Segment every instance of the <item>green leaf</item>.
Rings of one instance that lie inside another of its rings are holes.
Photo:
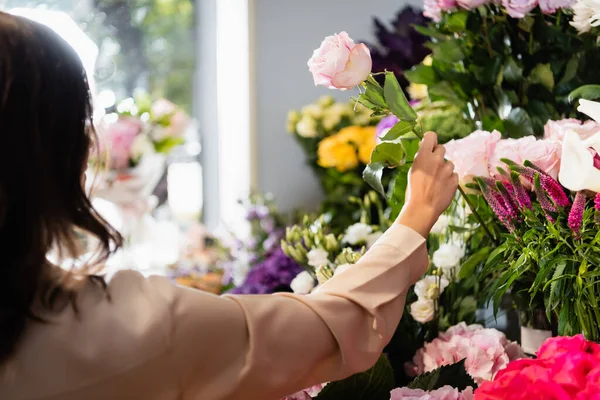
[[[164,154],[168,153],[174,148],[184,143],[185,142],[183,138],[181,138],[169,137],[155,143],[154,146],[157,153],[161,153]]]
[[[515,84],[521,81],[523,73],[523,69],[519,66],[513,57],[508,57],[504,66],[504,79],[509,83]]]
[[[380,108],[387,108],[387,104],[384,98],[384,93],[383,89],[375,79],[370,74],[368,78],[365,82],[366,91],[363,95],[369,102],[375,105]]]
[[[433,67],[421,64],[416,66],[415,66],[410,70],[404,72],[405,77],[411,82],[417,84],[423,84],[428,86],[432,85],[438,81],[436,73]]]
[[[449,82],[445,81],[441,81],[428,88],[429,95],[433,98],[438,97],[462,109],[465,105],[465,101],[460,97]]]
[[[508,116],[504,121],[504,125],[507,132],[510,137],[514,138],[518,138],[535,134],[534,133],[533,128],[532,121],[526,110],[522,108],[518,107],[517,108],[513,108]]]
[[[552,92],[555,83],[554,79],[554,75],[551,69],[550,64],[539,64],[530,72],[530,79],[532,83],[537,83],[542,85]]]
[[[435,43],[429,43],[425,45],[433,51],[433,57],[438,60],[444,62],[451,63],[455,63],[461,61],[466,57],[460,45],[460,41],[457,39],[451,39]]]
[[[414,122],[404,121],[400,121],[389,130],[381,139],[383,141],[393,141],[406,134],[412,132],[413,128],[414,128],[415,124]]]
[[[476,388],[477,386],[470,375],[467,372],[464,364],[465,360],[464,359],[454,364],[443,366],[433,371],[418,376],[408,387],[412,389],[421,389],[427,391],[437,390],[446,385],[449,385],[462,391],[468,387]]]
[[[386,71],[384,89],[384,96],[391,112],[395,115],[402,121],[415,121],[417,118],[417,114],[410,105],[394,73]]]
[[[374,367],[365,372],[353,375],[346,379],[327,384],[315,399],[320,400],[389,400],[391,391],[395,388],[394,373],[391,365],[385,356],[382,355],[377,362]]]
[[[563,76],[559,83],[560,85],[564,85],[576,77],[579,66],[580,59],[580,55],[576,54],[570,59],[565,68],[565,71]]]
[[[588,100],[595,100],[600,99],[600,85],[584,85],[573,91],[569,95],[569,101],[572,102],[576,99],[582,98]]]
[[[383,163],[369,163],[365,168],[363,172],[363,180],[379,193],[385,197],[385,191],[381,181],[383,173],[383,169],[387,166]]]
[[[375,147],[371,155],[371,163],[382,163],[387,166],[391,168],[397,167],[404,164],[406,159],[406,155],[404,147],[401,142],[382,142]]]
[[[447,26],[449,31],[455,33],[463,33],[466,29],[467,21],[469,16],[469,12],[465,10],[461,10],[459,11],[455,11],[448,15],[447,21]]]
[[[487,259],[490,253],[490,247],[484,247],[469,257],[463,264],[460,269],[459,275],[459,279],[465,279],[473,275],[478,265]]]

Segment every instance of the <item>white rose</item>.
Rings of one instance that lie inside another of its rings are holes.
[[[445,233],[450,223],[450,219],[451,218],[446,215],[442,214],[438,219],[432,228],[431,231],[432,234],[437,234],[439,235]]]
[[[314,118],[313,118],[308,115],[304,115],[296,125],[296,129],[299,135],[303,137],[307,137],[308,138],[317,136],[317,124]]]
[[[338,274],[342,273],[347,270],[353,265],[351,264],[344,264],[337,266],[334,272],[334,276],[338,275]]]
[[[320,248],[316,248],[309,251],[307,255],[308,259],[308,265],[317,268],[321,266],[327,265],[329,262],[328,258],[329,256],[328,252]]]
[[[367,249],[371,248],[375,243],[383,234],[384,233],[380,231],[378,232],[374,232],[368,235],[366,239],[366,243]]]
[[[356,223],[347,228],[346,233],[343,239],[343,242],[348,243],[352,245],[356,245],[363,242],[366,242],[367,238],[372,232],[372,227],[366,224],[362,223]]]
[[[426,323],[432,321],[435,315],[435,311],[434,302],[431,300],[419,300],[411,304],[410,308],[411,316],[418,322],[422,323]]]
[[[425,277],[419,281],[415,284],[414,290],[420,300],[437,300],[444,290],[449,284],[449,282],[446,278],[429,275]]]
[[[302,271],[291,282],[290,286],[294,293],[299,294],[307,294],[311,292],[315,285],[314,279],[310,273],[306,271]]]
[[[315,119],[320,119],[323,115],[323,108],[317,104],[312,104],[305,106],[300,110],[303,115],[307,115]]]
[[[455,268],[459,264],[461,259],[464,255],[464,249],[454,244],[442,244],[438,250],[434,252],[433,257],[433,263],[438,267],[444,269],[450,269]]]

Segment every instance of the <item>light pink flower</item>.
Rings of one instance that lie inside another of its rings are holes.
[[[501,140],[501,134],[497,131],[490,132],[484,131],[477,131],[460,140],[452,140],[444,145],[447,151],[446,158],[455,164],[455,172],[458,174],[461,185],[472,182],[475,177],[490,177],[488,166],[490,158],[494,153],[496,145]]]
[[[523,352],[517,345],[507,340],[504,334],[494,329],[485,329],[478,325],[468,326],[462,323],[449,329],[431,342],[426,344],[423,348],[419,350],[413,359],[414,366],[409,366],[418,374],[434,370],[444,365],[453,364],[465,358],[465,366],[467,371],[477,383],[493,379],[498,372],[507,366],[510,361],[523,357]]]
[[[312,73],[315,85],[319,85],[342,90],[350,89],[359,85],[366,80],[371,72],[372,66],[372,62],[370,52],[366,45],[362,44],[356,45],[346,32],[341,33],[326,37],[318,50],[317,48],[308,62],[309,71]]]
[[[508,169],[505,163],[500,160],[503,159],[508,159],[520,165],[525,161],[522,158],[520,148],[522,141],[536,141],[535,137],[530,136],[519,139],[507,139],[499,141],[496,146],[494,152],[489,161],[490,175],[497,179],[501,179],[502,176],[498,170],[498,167],[506,171]]]
[[[502,3],[505,8],[508,15],[514,18],[523,18],[530,12],[538,5],[538,0],[502,0]]]
[[[542,13],[547,14],[554,14],[558,9],[569,8],[575,3],[575,0],[539,0],[539,5]]]
[[[544,139],[556,141],[561,144],[567,131],[573,131],[578,134],[581,140],[585,140],[600,132],[600,124],[594,121],[587,121],[584,123],[576,119],[562,119],[564,120],[552,121],[548,121],[544,128]]]
[[[450,386],[445,386],[436,390],[427,392],[420,389],[410,389],[405,387],[394,389],[391,393],[390,400],[473,400],[473,389],[470,387],[461,392],[457,389]]]
[[[435,22],[440,22],[441,20],[441,14],[442,10],[437,0],[424,0],[424,8],[423,15],[428,18],[432,19]]]
[[[534,140],[532,141],[524,141],[520,143],[520,147],[519,149],[521,157],[524,161],[527,160],[533,163],[555,179],[557,178],[560,167],[561,146],[557,142],[549,140]]]
[[[319,384],[303,390],[296,393],[292,395],[285,397],[280,400],[310,400],[319,395],[319,394],[328,383],[322,383],[324,384]]]
[[[119,117],[117,121],[108,125],[101,125],[98,130],[101,142],[101,147],[106,146],[109,153],[110,161],[110,168],[115,169],[125,169],[129,166],[129,162],[131,155],[131,151],[133,143],[136,137],[141,131],[142,127],[142,123],[139,119],[131,117]]]
[[[479,7],[485,4],[491,3],[491,1],[489,0],[457,0],[458,5],[463,8],[469,10]]]

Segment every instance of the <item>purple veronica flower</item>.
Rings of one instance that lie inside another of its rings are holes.
[[[531,200],[527,191],[520,181],[520,177],[518,173],[511,171],[510,177],[514,190],[514,192],[517,203],[521,209],[532,209]]]
[[[510,212],[506,210],[503,197],[495,188],[495,182],[491,179],[487,178],[485,179],[479,178],[477,181],[481,189],[485,199],[501,222],[509,231],[513,231],[512,222],[512,218]]]
[[[575,199],[571,208],[568,219],[568,224],[571,229],[576,236],[579,236],[580,230],[581,228],[584,211],[585,210],[586,196],[582,190],[576,193]]]
[[[555,204],[560,207],[567,207],[570,205],[570,201],[566,195],[564,190],[558,181],[548,175],[540,175],[541,184],[543,188]]]
[[[548,198],[545,192],[542,187],[539,174],[536,174],[534,178],[534,189],[537,199],[543,210],[548,220],[553,223],[556,220],[547,212],[556,212],[556,209],[552,203]]]
[[[499,182],[496,182],[496,186],[498,190],[500,195],[499,199],[501,200],[505,210],[507,214],[511,221],[518,219],[519,214],[518,212],[518,208],[514,199],[513,198],[513,189],[511,184]]]
[[[594,200],[595,207],[596,211],[599,211],[600,213],[600,193],[597,193]]]
[[[231,293],[236,294],[268,294],[288,288],[292,280],[304,269],[292,259],[286,256],[280,247],[267,255],[265,259],[250,270],[243,285],[232,290]]]

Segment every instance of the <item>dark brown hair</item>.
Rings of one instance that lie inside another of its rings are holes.
[[[121,237],[93,208],[83,188],[82,178],[90,149],[95,137],[92,116],[91,96],[85,71],[79,58],[71,46],[50,29],[27,19],[0,12],[0,364],[14,353],[29,320],[38,318],[31,308],[38,301],[44,309],[53,310],[59,298],[67,300],[75,307],[77,289],[72,282],[88,280],[77,279],[76,275],[87,276],[93,266],[101,265],[121,244]],[[100,243],[96,260],[85,268],[67,274],[58,281],[45,257],[54,246],[68,254],[75,255],[77,246],[76,230],[90,234]]]

